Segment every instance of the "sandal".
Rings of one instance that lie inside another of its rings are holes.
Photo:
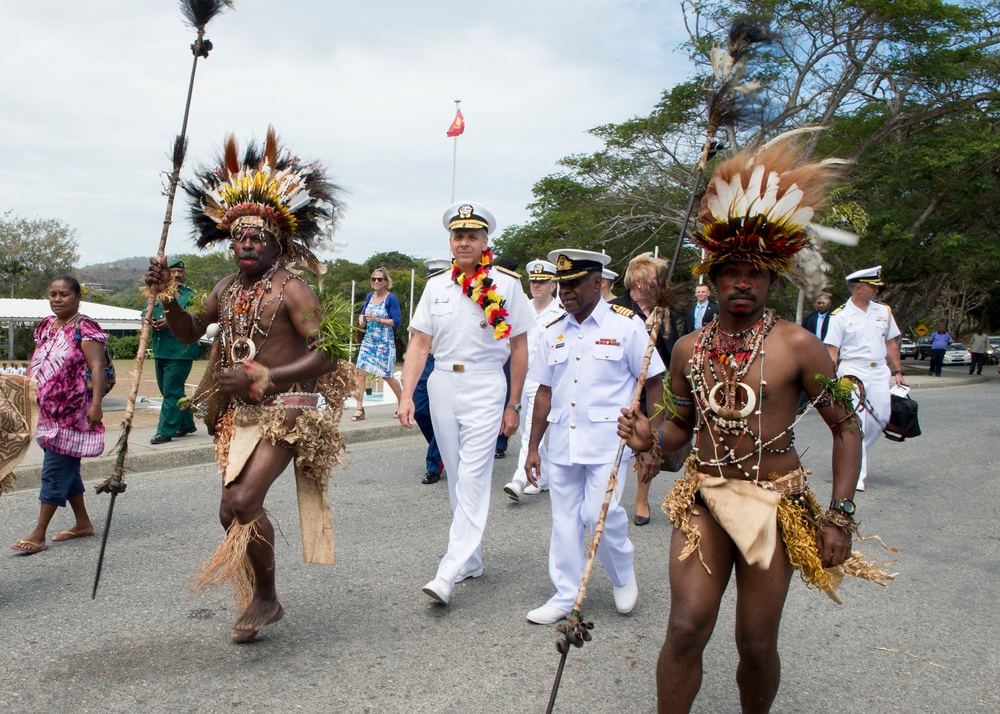
[[[365,413],[365,409],[362,407],[358,407],[355,414],[351,416],[351,421],[354,422],[365,420],[366,416]]]

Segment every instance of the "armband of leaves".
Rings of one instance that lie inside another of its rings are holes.
[[[832,404],[838,404],[843,407],[846,413],[845,417],[837,421],[835,426],[853,418],[859,409],[854,402],[854,392],[858,391],[859,395],[858,406],[864,402],[864,387],[860,380],[855,377],[847,375],[835,379],[831,379],[822,373],[815,373],[814,378],[822,387],[821,393],[812,400],[812,404],[817,407],[828,406]]]
[[[680,397],[674,394],[670,387],[671,382],[669,369],[663,374],[663,395],[662,402],[655,411],[654,416],[658,416],[667,412],[666,420],[672,420],[679,417],[678,407],[683,408],[691,408],[694,404],[692,399]]]

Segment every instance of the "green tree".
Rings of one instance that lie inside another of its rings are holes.
[[[31,298],[40,298],[46,293],[52,279],[58,275],[71,274],[78,259],[76,230],[55,219],[37,219],[29,220],[15,216],[9,211],[0,216],[0,278],[4,283],[4,296]]]
[[[669,255],[675,246],[708,127],[703,103],[716,83],[711,48],[725,45],[728,30],[739,16],[755,18],[782,33],[750,59],[742,81],[760,81],[761,89],[751,99],[735,101],[740,119],[717,133],[722,157],[742,148],[752,148],[786,130],[822,124],[830,129],[804,138],[807,154],[838,155],[855,161],[852,180],[840,195],[856,215],[868,216],[869,229],[858,247],[827,250],[832,276],[881,261],[895,286],[886,294],[901,301],[895,307],[907,320],[933,309],[938,290],[972,271],[978,276],[973,286],[982,292],[1000,267],[982,230],[995,213],[995,103],[1000,95],[998,60],[1000,1],[988,0],[960,3],[925,0],[887,3],[881,0],[756,1],[686,0],[682,3],[690,36],[684,46],[696,68],[693,78],[667,90],[649,115],[590,130],[605,146],[600,152],[563,159],[563,172],[536,183],[529,224],[508,228],[497,242],[498,250],[521,259],[569,244],[608,252],[622,268],[632,255],[659,245],[661,254]],[[684,250],[680,261],[690,266],[698,257],[694,250]],[[973,209],[976,200],[989,202],[986,211]],[[972,295],[955,284],[948,293]]]

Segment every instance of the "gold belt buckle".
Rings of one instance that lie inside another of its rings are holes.
[[[464,364],[461,364],[457,363],[452,365],[452,368],[453,372],[464,372],[465,368]]]
[[[874,368],[878,366],[878,363],[876,362],[871,362],[870,365],[871,368]]]

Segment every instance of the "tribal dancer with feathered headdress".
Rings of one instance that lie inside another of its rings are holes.
[[[767,298],[779,277],[790,269],[794,255],[809,241],[807,229],[839,172],[841,161],[805,162],[790,141],[776,141],[756,153],[742,152],[718,165],[702,200],[701,227],[695,239],[707,253],[694,274],[707,276],[716,287],[720,313],[711,323],[677,341],[670,366],[673,412],[653,435],[644,416],[628,414],[620,419],[619,433],[635,451],[646,449],[657,439],[664,453],[682,447],[694,433],[695,443],[684,473],[667,496],[664,508],[674,526],[670,548],[671,600],[667,634],[657,666],[659,712],[689,711],[700,686],[702,653],[712,633],[722,598],[734,570],[737,585],[736,634],[740,661],[737,677],[743,711],[767,711],[779,688],[778,627],[792,572],[797,568],[806,584],[822,589],[839,602],[836,589],[845,573],[881,582],[891,578],[851,551],[855,508],[852,500],[859,472],[861,433],[851,401],[852,383],[837,382],[828,352],[815,335],[765,309]],[[804,391],[831,429],[833,484],[830,508],[821,509],[809,487],[793,441],[800,395]]]
[[[170,299],[175,290],[164,260],[152,260],[146,281],[162,301],[168,327],[181,343],[194,343],[207,332],[216,336],[210,369],[188,407],[196,409],[214,435],[224,485],[219,517],[227,533],[217,552],[197,576],[195,587],[230,582],[241,611],[231,633],[234,642],[248,642],[266,625],[280,620],[284,612],[275,590],[274,530],[263,506],[269,488],[294,457],[305,561],[333,564],[333,532],[327,493],[328,472],[343,456],[343,442],[337,430],[350,377],[349,361],[338,362],[336,349],[328,350],[317,295],[291,268],[300,262],[318,272],[321,266],[312,250],[328,237],[339,214],[338,189],[328,182],[320,164],[301,162],[280,145],[272,127],[263,145],[250,144],[241,157],[234,136],[227,139],[217,166],[202,170],[195,181],[186,183],[198,247],[207,248],[218,243],[228,244],[234,254],[239,272],[220,280],[195,316],[181,309]]]

